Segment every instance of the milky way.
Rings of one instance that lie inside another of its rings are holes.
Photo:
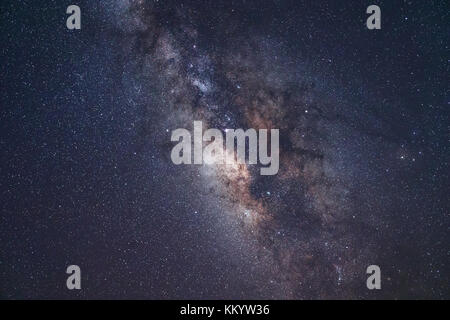
[[[433,85],[427,80],[404,80],[396,74],[418,73],[420,62],[410,68],[401,64],[423,49],[420,44],[406,52],[394,45],[388,51],[381,45],[396,43],[380,30],[379,39],[364,28],[365,4],[352,8],[287,1],[282,3],[228,2],[198,4],[193,1],[138,1],[128,0],[86,5],[83,14],[93,13],[82,28],[102,26],[89,36],[80,36],[80,58],[71,57],[79,78],[85,77],[92,87],[73,89],[89,109],[98,119],[99,125],[71,126],[69,136],[74,137],[92,130],[80,143],[83,150],[81,175],[91,180],[77,179],[80,189],[71,186],[61,199],[71,199],[67,212],[56,204],[38,205],[39,210],[72,214],[74,223],[85,226],[86,232],[70,231],[61,242],[61,257],[55,257],[56,261],[79,260],[92,278],[82,297],[225,298],[262,298],[285,299],[448,297],[448,276],[445,264],[448,247],[448,202],[444,194],[449,157],[437,151],[449,147],[443,136],[447,115],[444,111],[446,84],[437,74]],[[280,129],[280,170],[275,176],[261,176],[259,165],[239,164],[174,165],[170,159],[172,131],[178,128],[192,129],[193,121],[202,121],[204,128]],[[366,267],[379,264],[383,272],[383,291],[375,292],[366,289]],[[385,15],[399,33],[408,31],[396,25],[402,17],[424,9],[405,6],[399,15],[393,13]],[[392,60],[390,51],[404,52],[405,58],[398,57],[399,70],[378,66]],[[69,230],[64,219],[52,216],[38,223],[40,230],[47,220],[58,219],[56,230]],[[46,297],[64,294],[46,284],[44,292],[34,295]],[[100,145],[96,161],[89,154],[90,138]],[[428,54],[431,71],[437,72],[441,60]],[[24,291],[14,292],[10,281],[5,296],[22,297]],[[439,44],[439,28],[448,29],[437,24],[430,27]],[[95,138],[107,120],[108,133],[99,134],[108,142]],[[49,280],[44,267],[37,277]],[[12,275],[12,269],[4,267],[2,275]],[[434,94],[416,97],[420,90]],[[82,243],[65,244],[81,237]],[[65,166],[60,176],[70,176]],[[107,52],[104,63],[98,52]],[[88,184],[97,195],[90,195]],[[17,261],[10,255],[5,261]],[[383,28],[393,28],[387,21]],[[10,212],[18,209],[10,204]],[[90,167],[91,162],[103,164]]]

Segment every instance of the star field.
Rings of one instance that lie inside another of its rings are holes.
[[[442,1],[377,1],[382,11],[382,30],[367,30],[365,12],[371,1],[167,1],[26,1],[2,1],[0,13],[1,45],[1,136],[0,297],[8,299],[45,298],[250,299],[362,299],[449,298],[449,127],[448,6]],[[191,130],[194,119],[211,128],[280,128],[280,170],[276,176],[260,176],[258,166],[174,165],[170,159],[172,131],[180,127]],[[74,263],[82,269],[82,290],[67,291],[65,269]],[[383,290],[366,289],[366,267],[373,264],[381,266]],[[81,6],[82,30],[67,30],[65,9],[71,4]]]

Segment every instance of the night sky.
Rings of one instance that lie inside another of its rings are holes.
[[[50,298],[243,299],[391,299],[420,298],[450,299],[449,281],[450,206],[449,191],[449,40],[450,29],[449,2],[439,0],[421,1],[270,1],[266,0],[162,1],[109,0],[105,1],[3,1],[0,5],[0,120],[0,297],[6,299]],[[260,176],[258,164],[231,169],[213,165],[174,165],[171,160],[171,132],[178,128],[191,129],[194,119],[211,128],[280,128],[280,169],[277,175]],[[82,268],[82,290],[66,289],[66,267],[74,263]],[[382,290],[366,289],[366,267],[379,264],[382,277]],[[81,30],[66,29],[66,8],[73,3],[81,7]],[[381,7],[381,30],[366,29],[366,8],[373,3]]]

